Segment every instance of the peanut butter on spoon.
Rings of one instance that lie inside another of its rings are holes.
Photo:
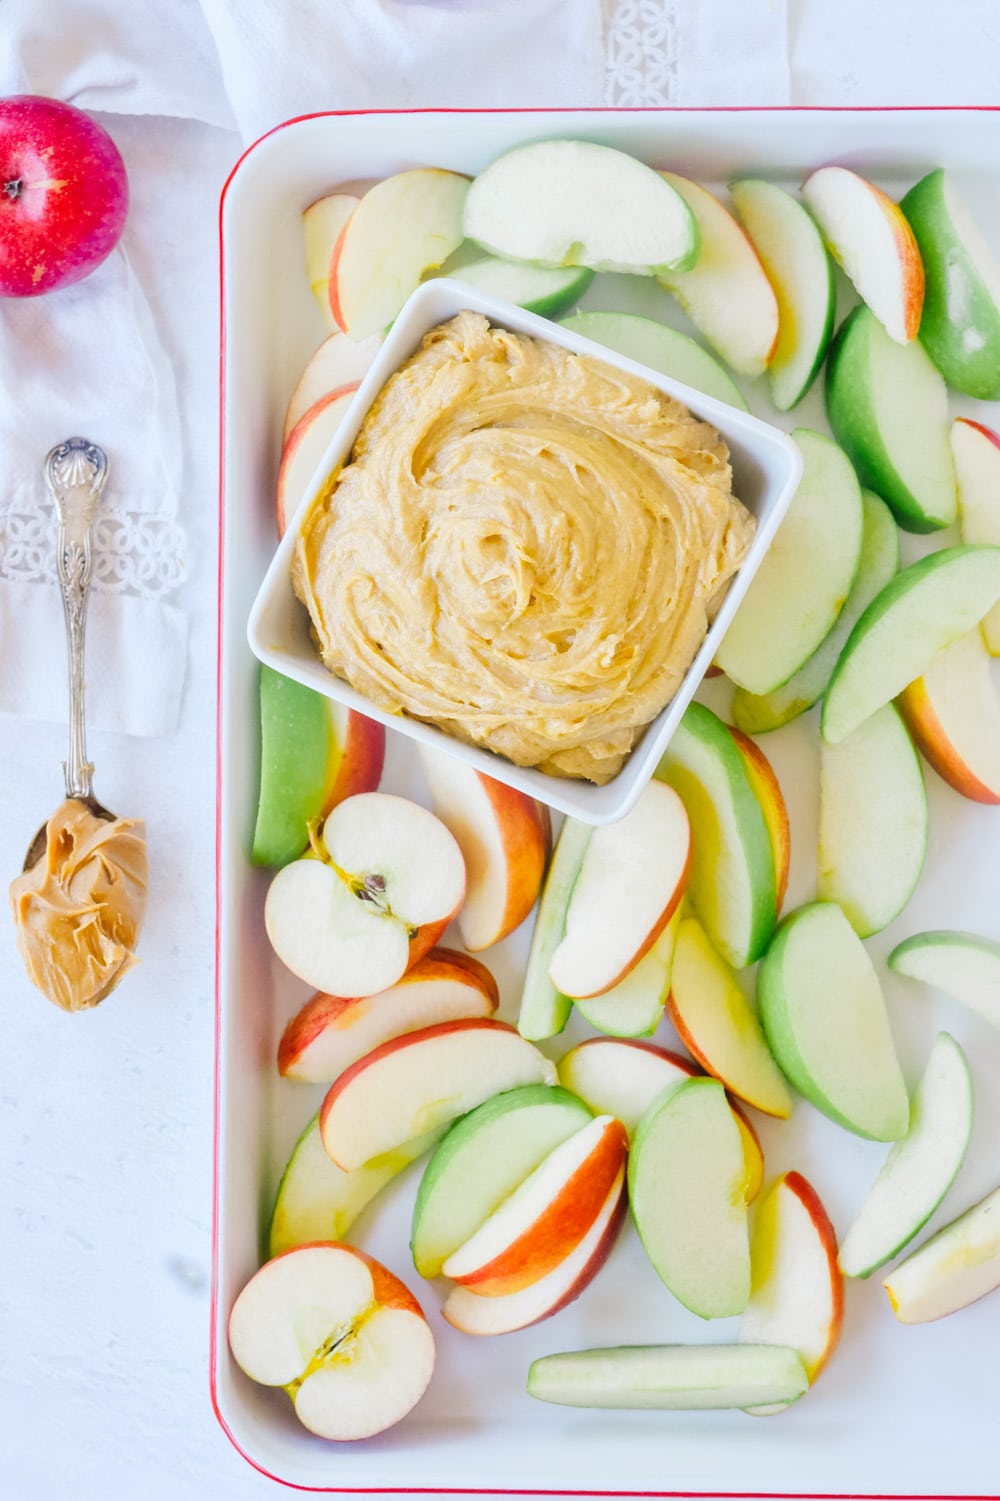
[[[84,628],[92,567],[90,537],[92,520],[107,477],[107,457],[97,445],[73,437],[48,453],[44,475],[56,504],[59,521],[57,567],[66,621],[69,668],[70,740],[68,760],[64,764],[66,798],[36,834],[29,847],[22,874],[10,884],[10,897],[18,944],[29,978],[52,1002],[68,1012],[88,1009],[102,1001],[136,962],[135,951],[145,912],[148,876],[144,823],[115,817],[93,796],[93,767],[86,757],[84,709]]]

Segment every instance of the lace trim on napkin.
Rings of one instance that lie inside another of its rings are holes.
[[[161,599],[182,584],[185,576],[185,532],[169,517],[124,510],[105,500],[93,524],[93,588],[110,593],[125,593],[152,600]],[[56,584],[56,524],[54,508],[34,506],[27,497],[0,506],[0,579]]]
[[[669,105],[674,99],[677,70],[675,0],[605,0],[606,53],[604,103],[617,106],[648,106]]]

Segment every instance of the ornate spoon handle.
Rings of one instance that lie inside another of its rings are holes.
[[[88,799],[93,797],[93,768],[86,755],[84,688],[85,624],[92,570],[91,529],[96,509],[107,479],[108,459],[101,447],[77,436],[71,438],[51,449],[43,466],[46,482],[55,503],[58,517],[57,568],[67,632],[69,700],[69,755],[63,765],[67,797]]]

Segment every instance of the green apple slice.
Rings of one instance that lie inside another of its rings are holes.
[[[895,1050],[881,988],[869,955],[839,907],[832,903],[816,903],[800,908],[784,920],[759,969],[758,998],[765,1035],[782,1070],[800,1093],[833,1120],[859,1136],[892,1142],[906,1135],[909,1119],[908,1094]]]
[[[915,1236],[945,1198],[965,1157],[973,1126],[973,1094],[971,1077],[964,1052],[950,1035],[942,1031],[936,1039],[923,1074],[913,1095],[908,1134],[894,1145],[840,1248],[839,1264],[846,1277],[865,1278],[897,1254]]]
[[[694,264],[699,248],[697,224],[684,199],[657,172],[623,152],[587,141],[549,140],[517,147],[496,160],[474,180],[465,203],[464,234],[497,256],[552,267],[583,266],[598,270],[645,274]]]
[[[959,931],[938,930],[919,933],[897,945],[888,957],[888,964],[895,972],[939,989],[965,1004],[995,1027],[1000,1029],[1000,943],[975,934]]]
[[[437,1143],[443,1133],[439,1129],[414,1139],[348,1173],[332,1162],[322,1144],[318,1114],[310,1121],[296,1143],[280,1182],[270,1223],[268,1258],[273,1258],[299,1245],[320,1241],[344,1241],[353,1223],[383,1187]]]
[[[1000,434],[982,424],[960,416],[952,425],[951,438],[958,488],[959,518],[963,543],[1000,544]],[[996,605],[984,619],[981,628],[989,654],[1000,657],[1000,605]]]
[[[482,253],[478,246],[463,245],[435,274],[435,278],[450,277],[494,297],[502,299],[542,316],[554,319],[569,311],[585,293],[593,280],[594,272],[585,267],[545,267],[505,260]]]
[[[774,929],[776,909],[776,876],[773,850],[764,814],[752,786],[745,763],[729,729],[705,706],[693,702],[686,711],[655,773],[676,788],[687,808],[692,830],[692,858],[687,893],[716,950],[737,970],[760,958]]]
[[[654,1032],[662,1019],[670,987],[675,943],[682,909],[678,906],[661,934],[651,948],[623,980],[600,996],[575,1001],[576,1008],[590,1026],[609,1036],[625,1038],[646,1037]]]
[[[649,317],[609,311],[585,310],[562,320],[562,326],[572,333],[585,337],[666,376],[684,383],[708,396],[745,411],[749,409],[744,397],[723,366],[693,338]]]
[[[321,815],[335,772],[337,753],[331,701],[310,688],[293,681],[262,664],[260,671],[261,761],[260,797],[251,855],[255,864],[279,867],[299,858],[308,844],[308,822]]]
[[[838,333],[828,359],[826,386],[827,414],[835,436],[852,461],[863,484],[875,490],[891,506],[900,525],[910,531],[927,532],[946,527],[955,520],[957,506],[954,467],[948,438],[949,419],[946,384],[918,340],[904,345],[892,340],[870,309],[861,306],[848,316]]]
[[[834,747],[821,741],[818,864],[818,893],[820,900],[838,903],[859,936],[866,937],[882,930],[900,914],[916,888],[924,865],[928,835],[928,807],[920,759],[897,708],[888,703]]]
[[[925,272],[925,290],[919,338],[950,386],[971,396],[986,400],[1000,399],[1000,266],[945,171],[940,168],[923,177],[899,203],[918,243]]]
[[[864,517],[859,484],[849,461],[839,447],[822,434],[799,428],[792,435],[804,459],[802,479],[789,508],[716,654],[716,663],[734,683],[752,693],[767,694],[784,683],[808,661],[835,624],[853,587],[861,557]]]
[[[898,1266],[883,1283],[898,1321],[905,1323],[921,1323],[948,1316],[1000,1287],[1000,1189],[997,1189],[946,1226]]]
[[[564,1030],[572,1010],[572,1000],[556,989],[549,978],[549,964],[564,935],[568,907],[593,831],[592,827],[568,817],[564,821],[550,864],[540,898],[523,983],[518,1022],[518,1028],[522,1036],[531,1041],[540,1041]]]
[[[751,1407],[756,1405],[794,1402],[808,1389],[808,1378],[798,1352],[778,1345],[634,1346],[561,1353],[535,1359],[528,1372],[528,1394],[540,1401],[583,1408],[700,1410]]]
[[[410,1245],[416,1270],[425,1277],[437,1276],[447,1258],[470,1238],[509,1195],[560,1145],[591,1120],[591,1112],[578,1098],[559,1086],[540,1085],[516,1088],[497,1095],[456,1122],[442,1139],[424,1172],[415,1203]]]
[[[764,180],[747,178],[730,183],[730,192],[739,216],[759,256],[776,295],[779,311],[779,339],[768,368],[772,402],[780,411],[791,410],[802,398],[818,373],[833,330],[836,297],[833,267],[818,227],[804,206],[786,191]]]
[[[654,1102],[640,1124],[633,1142],[628,1168],[629,1197],[636,1228],[655,1271],[677,1299],[692,1312],[707,1320],[742,1313],[750,1294],[750,1267],[746,1201],[746,1165],[741,1136],[721,1083],[711,1078],[692,1078]]]
[[[851,631],[863,612],[899,569],[899,533],[889,507],[870,491],[861,490],[864,521],[861,552],[857,575],[849,596],[832,630],[807,662],[785,683],[767,695],[754,695],[741,688],[735,689],[732,706],[733,719],[738,728],[749,734],[761,734],[780,727],[807,711],[823,696],[834,668]]]
[[[823,739],[836,745],[922,674],[940,652],[973,629],[1000,598],[1000,546],[957,546],[930,554],[901,571],[871,603],[854,626],[834,671],[824,701],[821,724]]]
[[[764,1112],[783,1119],[791,1114],[792,1100],[788,1087],[766,1044],[757,1015],[741,989],[731,969],[716,952],[699,922],[690,918],[681,923],[677,937],[669,1006],[672,1020],[680,1038],[695,1059],[733,1093]]]

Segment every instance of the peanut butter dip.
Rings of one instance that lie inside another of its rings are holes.
[[[715,430],[648,383],[552,344],[490,326],[483,316],[466,311],[429,332],[417,352],[386,384],[363,423],[349,461],[332,478],[303,525],[292,564],[293,585],[309,610],[325,665],[384,709],[430,721],[456,737],[549,773],[606,782],[618,771],[638,735],[675,693],[752,538],[755,520],[732,493],[728,449]]]
[[[136,961],[134,952],[145,913],[148,874],[144,823],[133,819],[101,820],[80,800],[66,799],[48,821],[46,851],[35,865],[11,882],[10,895],[17,932],[17,942],[30,979],[53,1002],[68,1012],[92,1007],[105,998]]]

